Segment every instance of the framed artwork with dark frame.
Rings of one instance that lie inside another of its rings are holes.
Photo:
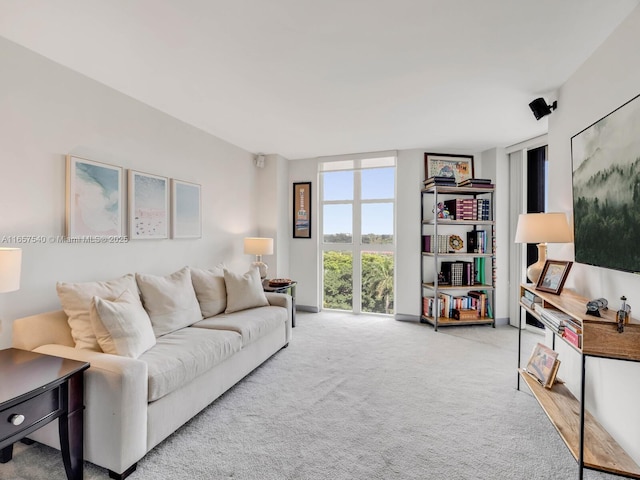
[[[558,295],[560,294],[564,285],[573,262],[569,261],[547,260],[536,285],[536,290],[543,291]]]
[[[311,238],[311,189],[312,185],[311,182],[299,182],[293,184],[293,238]]]
[[[425,179],[435,176],[454,177],[457,184],[469,179],[474,178],[474,157],[471,155],[459,155],[431,153],[424,153],[425,171]]]

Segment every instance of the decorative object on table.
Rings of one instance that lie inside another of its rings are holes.
[[[616,317],[617,323],[617,329],[618,333],[624,333],[624,325],[628,323],[631,315],[631,307],[626,302],[627,298],[623,295],[621,298],[621,306],[617,313]]]
[[[520,214],[519,217],[515,237],[515,243],[537,243],[538,251],[538,261],[527,268],[527,276],[533,283],[537,283],[546,261],[547,255],[547,243],[568,243],[572,241],[572,233],[565,214],[560,212],[554,212],[552,213],[536,213]]]
[[[172,238],[201,238],[201,185],[174,179],[171,179],[171,234]]]
[[[311,182],[301,182],[293,184],[293,238],[311,238]]]
[[[434,208],[433,212],[436,214],[437,218],[443,219],[447,219],[451,217],[450,213],[446,206],[444,202],[438,202],[438,203]]]
[[[277,279],[270,279],[268,282],[268,286],[271,287],[282,287],[290,285],[292,282],[292,280],[288,278],[281,278]]]
[[[543,270],[536,285],[536,289],[558,295],[561,293],[563,287],[573,262],[569,261],[546,260]]]
[[[132,170],[128,170],[129,213],[129,239],[167,239],[169,232],[169,178]]]
[[[526,367],[525,371],[538,381],[544,388],[551,388],[555,380],[560,363],[558,359],[558,353],[541,343],[537,343],[533,350]]]
[[[449,238],[449,247],[455,252],[459,251],[463,248],[464,244],[464,243],[461,237],[457,235],[450,235]]]
[[[598,317],[602,317],[601,316],[600,310],[608,310],[608,301],[603,298],[598,298],[587,302],[586,307],[586,314]]]
[[[259,271],[261,279],[265,279],[267,275],[268,267],[262,260],[263,255],[273,255],[273,238],[253,237],[248,237],[244,239],[244,253],[247,254],[256,255],[256,261],[252,264],[257,267]]]
[[[637,140],[640,127],[640,95],[636,97],[575,135],[571,139],[572,161],[573,211],[575,235],[575,262],[630,272],[640,272],[640,251],[637,244],[638,235],[637,225],[638,180],[640,173],[640,145]]]
[[[424,153],[425,171],[425,178],[436,177],[447,177],[454,178],[456,185],[474,176],[474,157],[471,155],[459,155],[430,153]]]
[[[67,154],[66,161],[66,200],[65,233],[66,237],[83,236],[122,236],[124,232],[124,209],[123,168],[92,161]]]

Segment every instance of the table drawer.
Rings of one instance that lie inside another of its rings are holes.
[[[60,411],[60,402],[59,387],[46,391],[32,398],[4,410],[0,411],[0,440],[10,437],[23,431],[45,418]],[[16,415],[20,415],[24,416],[24,420],[18,425],[13,425],[12,420]]]

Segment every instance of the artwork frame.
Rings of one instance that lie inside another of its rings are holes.
[[[128,189],[129,239],[169,239],[169,178],[129,169],[128,174]]]
[[[202,238],[201,191],[201,185],[194,183],[171,178],[171,238],[177,239]]]
[[[560,295],[573,263],[572,261],[567,261],[551,260],[547,259],[536,285],[535,289],[557,295]]]
[[[91,160],[68,154],[66,160],[65,237],[90,236],[115,236],[122,237],[125,233],[125,220],[124,169],[121,167]]]
[[[293,230],[293,238],[301,238],[312,239],[312,182],[297,182],[293,184],[293,222],[292,226]]]
[[[537,343],[534,347],[526,366],[525,371],[534,378],[544,387],[548,389],[552,388],[560,365],[560,360],[558,360],[558,353],[552,349],[541,343]]]
[[[474,178],[474,155],[439,154],[441,153],[424,153],[425,180],[431,177],[438,176],[452,176],[456,179],[456,183],[460,183],[465,180]]]
[[[640,251],[637,247],[637,239],[640,235],[640,212],[637,207],[640,189],[640,145],[637,140],[640,129],[640,95],[638,95],[571,137],[572,181],[574,228],[575,262],[634,273],[640,273]]]

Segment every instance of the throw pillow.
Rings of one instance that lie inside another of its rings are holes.
[[[191,279],[189,267],[185,267],[169,276],[160,276],[136,273],[136,280],[141,293],[144,308],[149,315],[156,338],[193,324],[202,319],[202,315]]]
[[[138,291],[134,275],[130,274],[108,281],[72,283],[58,282],[56,288],[62,307],[68,317],[68,321],[76,348],[101,351],[90,321],[90,309],[91,301],[94,296],[105,298],[117,298],[123,291],[128,290],[137,294]]]
[[[91,303],[90,319],[99,344],[103,352],[127,357],[136,358],[156,344],[156,340],[149,316],[142,306],[138,293],[134,294],[126,289],[120,296],[113,301],[94,296]]]
[[[222,268],[216,267],[209,270],[191,268],[191,278],[203,317],[206,318],[214,316],[224,312],[226,307],[227,296],[224,277],[224,272]]]
[[[262,287],[262,282],[257,268],[252,267],[249,271],[242,275],[237,274],[224,269],[224,276],[227,293],[227,305],[225,313],[230,313],[242,310],[264,306],[268,306],[269,304]]]

